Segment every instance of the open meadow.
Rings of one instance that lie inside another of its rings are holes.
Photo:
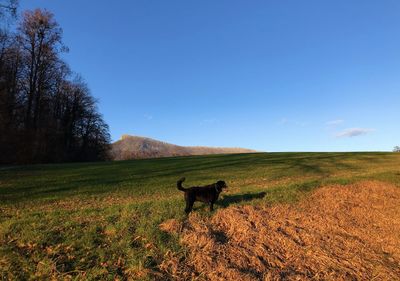
[[[400,1],[181,1],[108,1],[0,0],[0,281],[51,280],[74,280],[295,281],[400,281],[400,83]]]
[[[218,275],[203,274],[200,267],[193,266],[193,253],[201,251],[193,244],[199,237],[181,229],[174,232],[162,230],[159,225],[170,221],[181,228],[190,223],[194,232],[197,222],[214,220],[218,223],[230,224],[229,219],[235,220],[230,214],[243,210],[251,214],[248,208],[263,209],[277,220],[282,219],[284,224],[307,216],[307,212],[316,206],[325,208],[320,196],[330,197],[331,192],[315,195],[321,187],[331,186],[336,193],[338,187],[356,186],[361,191],[345,198],[369,198],[369,194],[363,194],[363,188],[356,184],[366,182],[375,190],[381,185],[400,186],[400,153],[365,153],[264,153],[166,158],[112,162],[85,163],[0,167],[0,280],[52,279],[143,280],[164,279],[218,279],[228,275]],[[194,213],[188,219],[184,213],[183,193],[176,189],[176,182],[182,176],[186,176],[185,186],[208,184],[221,179],[226,181],[229,187],[221,196],[212,215],[204,204],[196,202]],[[398,257],[388,251],[388,259],[379,262],[388,263],[386,270],[378,270],[387,264],[374,265],[380,281],[395,276]],[[231,275],[254,280],[269,277],[260,273],[255,265],[254,269]],[[286,256],[274,263],[264,262],[263,271],[276,270],[285,265]],[[214,234],[219,244],[229,243],[229,230],[225,224],[226,232]],[[373,276],[374,273],[361,271],[354,276]],[[303,201],[308,202],[295,208],[289,207]],[[303,225],[316,228],[312,222],[306,221]],[[191,243],[181,243],[182,239],[190,239]],[[382,196],[395,190],[388,188]],[[399,221],[393,221],[392,225],[399,226]],[[237,209],[244,204],[246,209]],[[303,248],[308,244],[301,242]],[[311,202],[306,198],[314,198]],[[337,277],[344,277],[338,273]]]

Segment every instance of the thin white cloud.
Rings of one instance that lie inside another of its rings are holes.
[[[277,123],[281,124],[285,124],[289,122],[288,121],[287,118],[283,118]]]
[[[297,121],[293,120],[290,120],[286,118],[281,118],[281,120],[279,120],[277,124],[282,125],[294,125],[304,127],[308,125],[310,123]]]
[[[218,122],[218,120],[214,118],[210,119],[203,119],[200,123],[200,125],[209,125],[214,124]]]
[[[153,118],[153,116],[148,114],[144,114],[144,118],[148,120],[152,120]]]
[[[333,120],[326,123],[326,125],[331,126],[336,126],[343,123],[345,121],[341,119],[336,119],[338,120]]]
[[[296,121],[295,124],[299,126],[304,127],[308,125],[308,123],[306,122],[300,122]]]
[[[335,135],[339,138],[344,137],[353,137],[365,135],[369,133],[374,131],[374,129],[362,128],[350,128],[342,131]]]
[[[278,124],[283,125],[288,123],[288,121],[286,117],[282,118],[280,118],[282,119],[278,121]]]

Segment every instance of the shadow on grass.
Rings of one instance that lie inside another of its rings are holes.
[[[130,193],[154,193],[159,192],[158,186],[175,186],[177,179],[183,175],[194,174],[201,174],[197,180],[216,179],[216,175],[223,174],[228,178],[239,173],[245,178],[252,176],[258,177],[258,173],[266,173],[266,177],[271,180],[302,175],[321,178],[326,178],[339,171],[357,171],[364,168],[364,163],[384,163],[394,154],[382,153],[257,153],[251,154],[214,155],[152,159],[91,163],[77,163],[40,165],[9,167],[0,167],[0,201],[11,203],[30,201],[34,199],[47,198],[61,199],[71,195],[97,195],[112,192],[116,189]],[[233,195],[232,199],[227,198],[224,205],[249,200],[247,195]]]
[[[233,204],[241,203],[245,202],[249,202],[253,200],[260,199],[264,198],[267,194],[266,192],[262,192],[258,193],[248,193],[244,194],[226,195],[222,198],[218,199],[215,205],[219,205],[217,206],[224,208],[228,207]],[[202,202],[197,202],[198,205],[193,207],[193,211],[203,211],[208,212],[209,208],[209,205]]]
[[[261,199],[265,197],[266,193],[267,192],[261,192],[259,193],[252,193],[233,195],[228,195],[224,196],[222,200],[217,201],[216,205],[217,204],[224,207],[227,207],[232,204],[238,203],[251,201],[257,199]]]

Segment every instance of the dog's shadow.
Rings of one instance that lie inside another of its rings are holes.
[[[229,195],[224,195],[222,199],[217,201],[216,204],[221,206],[223,207],[227,207],[232,204],[251,201],[253,200],[265,198],[266,192],[261,192],[259,193],[249,193],[245,194]]]

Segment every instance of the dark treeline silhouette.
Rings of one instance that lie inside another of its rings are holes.
[[[91,161],[102,160],[107,157],[110,139],[107,125],[98,111],[96,102],[82,78],[73,74],[66,63],[60,58],[60,54],[67,50],[62,41],[62,30],[50,12],[38,9],[33,11],[26,11],[13,32],[2,26],[0,32],[0,164],[39,163],[74,161]]]

